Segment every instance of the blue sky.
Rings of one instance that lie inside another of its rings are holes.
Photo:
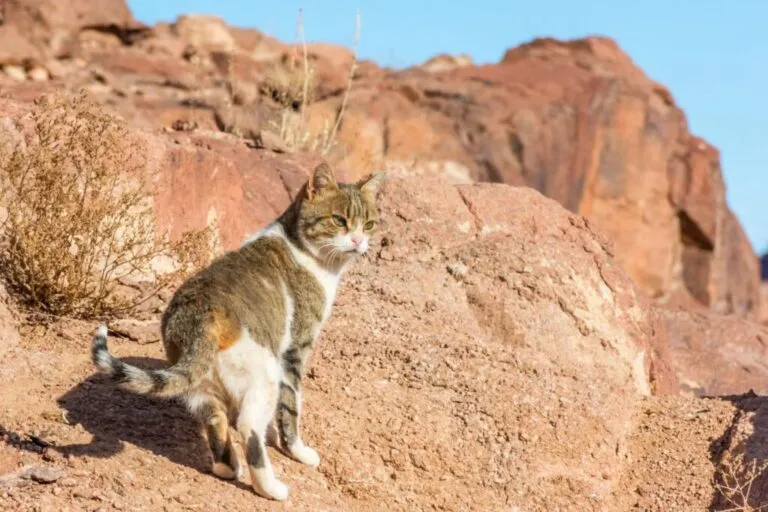
[[[620,2],[616,0],[536,0],[481,0],[467,1],[435,0],[303,1],[281,0],[274,2],[219,0],[127,0],[137,18],[145,22],[170,21],[182,13],[215,13],[234,25],[255,27],[284,41],[294,41],[298,9],[303,8],[306,39],[352,45],[354,38],[356,9],[363,15],[359,55],[385,66],[402,67],[421,62],[437,53],[468,53],[478,63],[497,62],[506,49],[541,35],[567,39],[593,34],[612,36],[650,77],[668,86],[688,117],[692,132],[706,139],[721,149],[729,200],[758,252],[768,248],[768,67],[768,0],[724,0]]]

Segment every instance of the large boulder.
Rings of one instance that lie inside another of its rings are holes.
[[[618,478],[627,459],[626,439],[633,426],[633,405],[640,396],[677,389],[662,357],[665,331],[626,275],[615,264],[607,244],[585,220],[531,189],[489,184],[452,186],[439,177],[394,177],[385,187],[380,202],[387,229],[367,259],[354,265],[341,291],[335,312],[313,365],[312,386],[323,399],[311,407],[311,424],[323,443],[323,432],[335,431],[339,438],[328,446],[336,455],[331,473],[366,502],[400,503],[406,508],[427,501],[437,507],[501,510],[501,503],[524,510],[585,509],[594,506],[608,510],[622,489]],[[343,394],[333,387],[335,375],[346,374]]]

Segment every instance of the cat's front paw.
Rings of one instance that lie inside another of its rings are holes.
[[[320,458],[317,452],[312,448],[303,444],[303,442],[297,442],[289,450],[292,457],[304,464],[313,467],[317,467],[320,462]]]

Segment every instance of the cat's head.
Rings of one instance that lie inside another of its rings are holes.
[[[333,170],[329,165],[324,163],[317,166],[302,191],[303,195],[299,217],[299,234],[303,242],[315,256],[333,266],[345,263],[357,255],[363,254],[368,250],[370,238],[376,231],[379,222],[376,195],[384,173],[372,174],[355,183],[338,183]]]

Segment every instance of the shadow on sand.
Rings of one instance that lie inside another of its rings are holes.
[[[713,512],[732,510],[768,510],[768,469],[763,470],[768,464],[768,397],[759,396],[751,392],[741,395],[714,397],[732,403],[737,409],[731,424],[721,436],[710,443],[710,457],[716,469],[715,482],[718,490],[713,497],[709,510]],[[727,489],[737,490],[729,497],[725,496],[730,493]]]
[[[114,456],[123,450],[123,443],[130,443],[164,457],[176,463],[207,473],[208,469],[207,453],[197,420],[177,401],[143,396],[119,389],[107,376],[95,375],[81,382],[58,399],[59,406],[67,412],[68,419],[73,423],[78,423],[95,438],[88,444],[62,446],[57,449],[64,454],[102,458]],[[123,358],[126,363],[145,368],[165,368],[165,363],[155,358]]]

